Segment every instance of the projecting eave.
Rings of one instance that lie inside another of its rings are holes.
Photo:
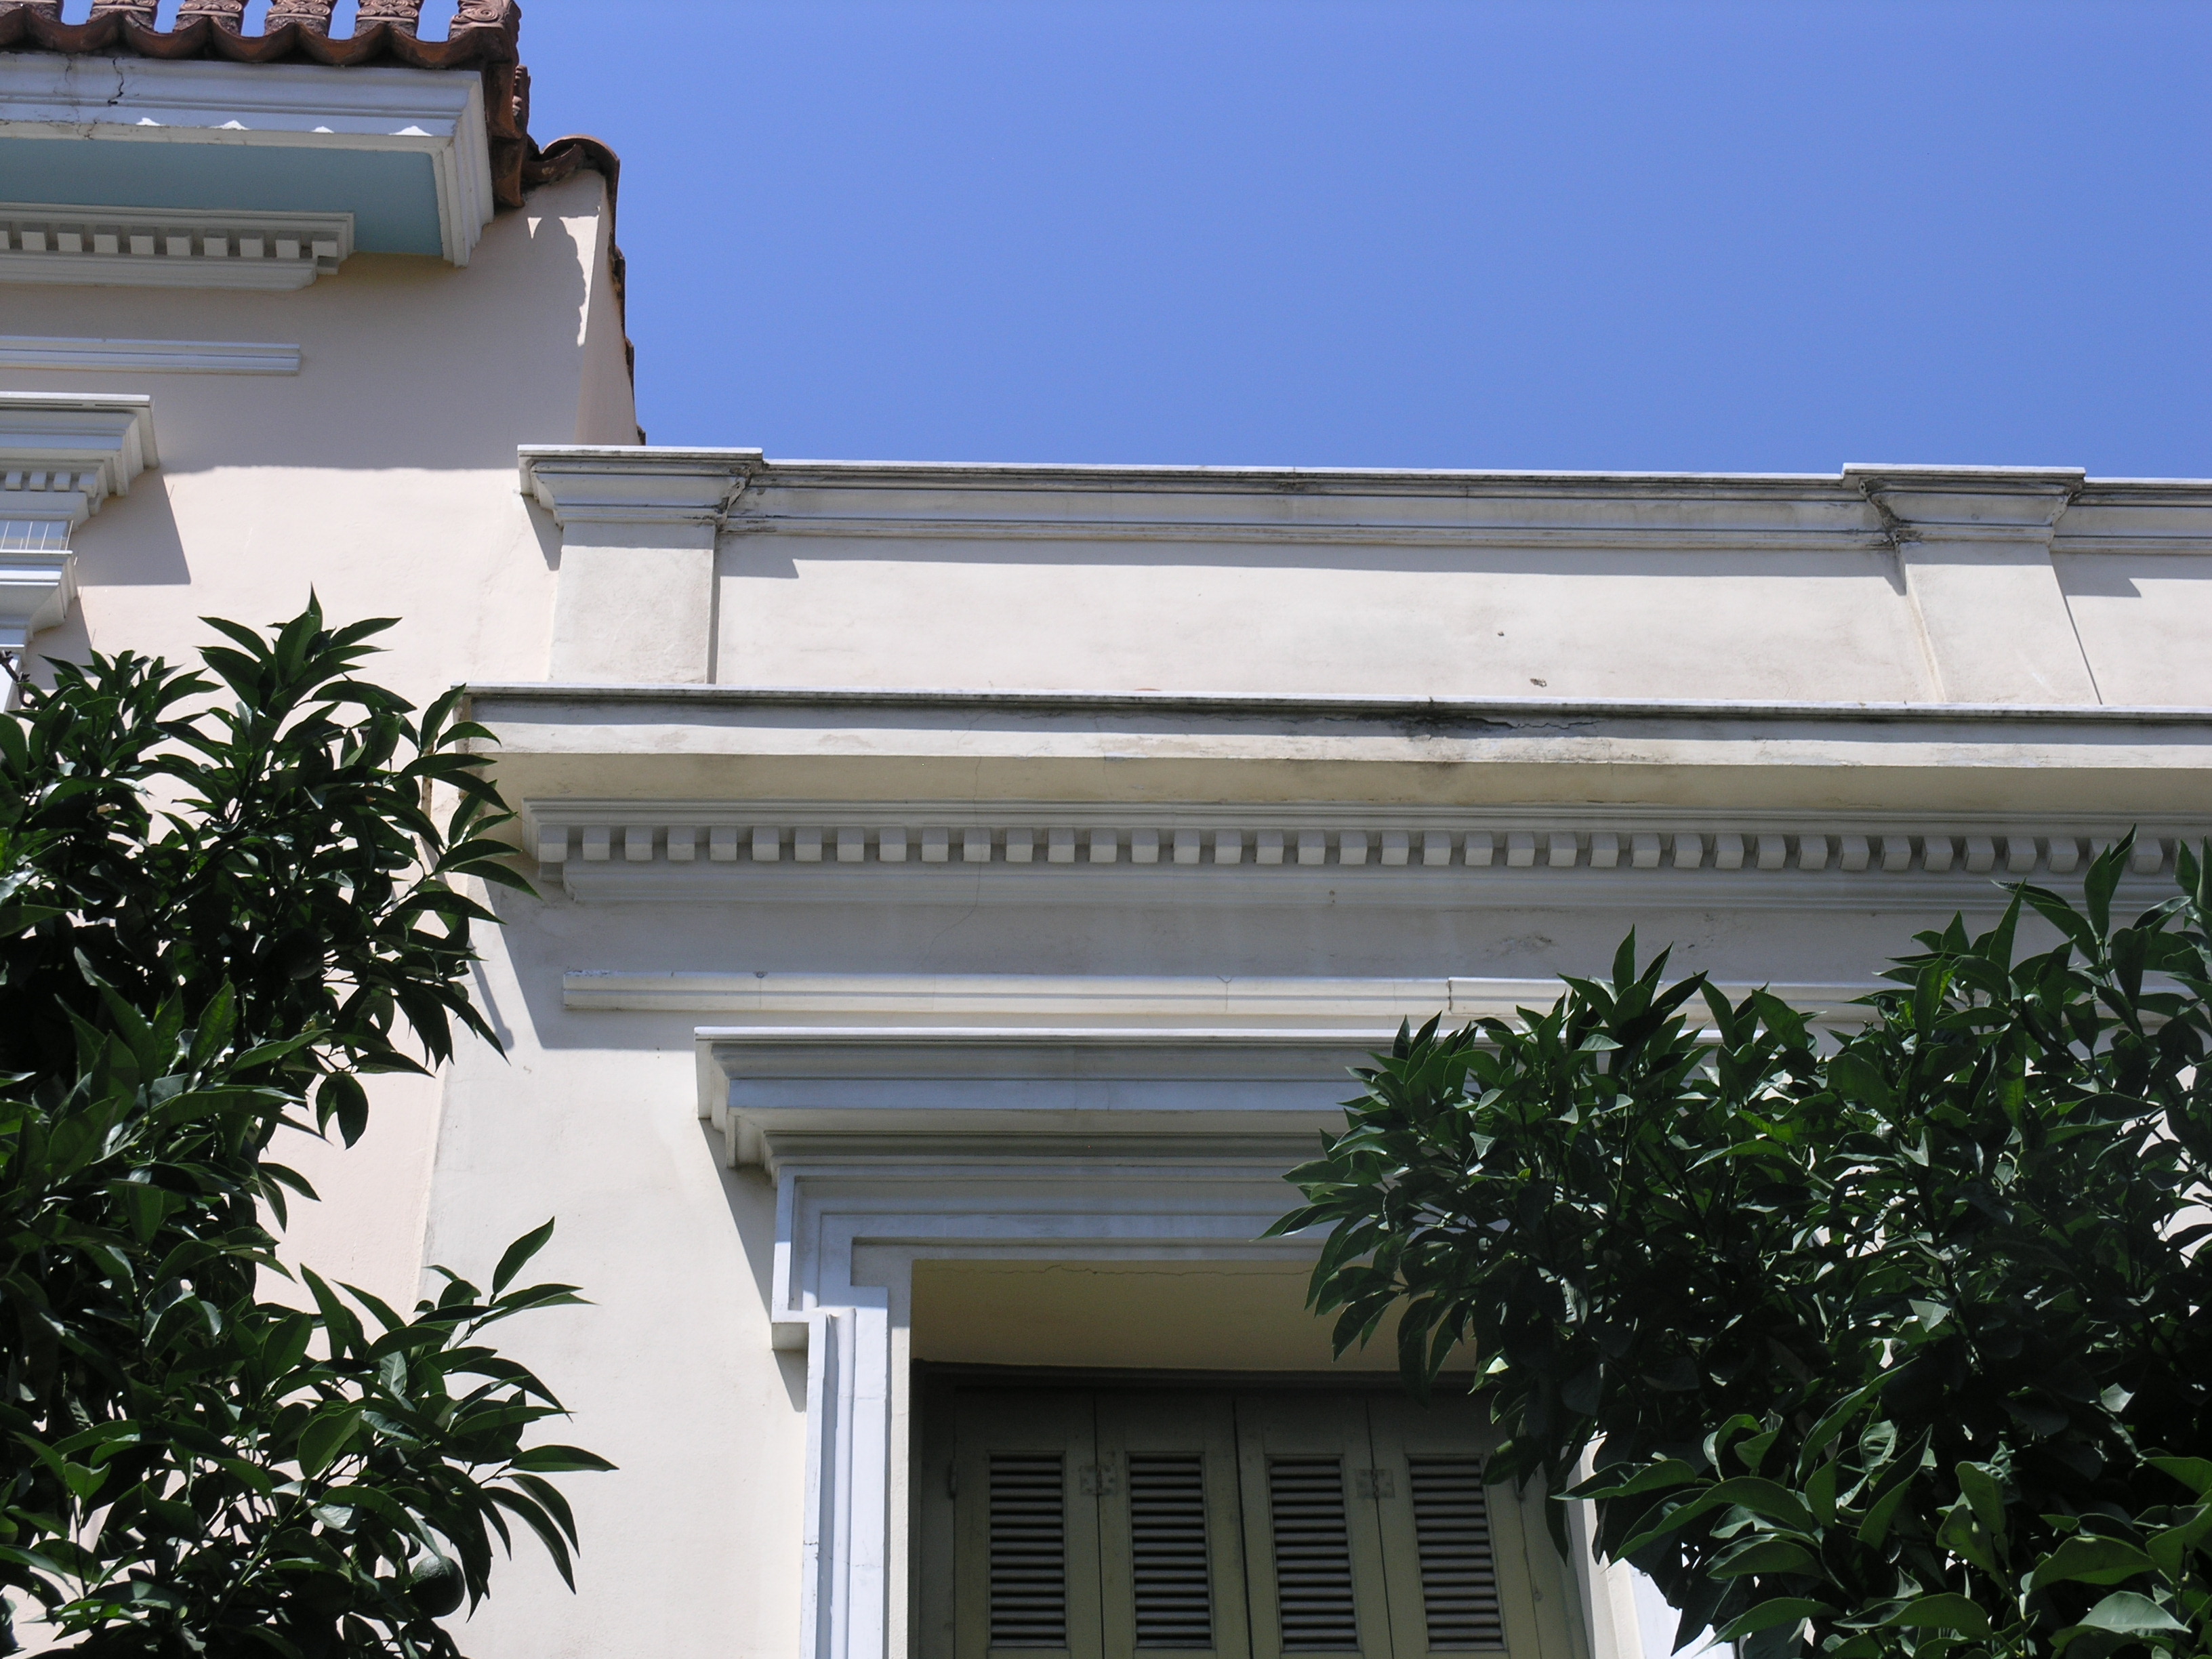
[[[465,265],[495,209],[483,78],[473,70],[141,59],[13,51],[0,58],[0,213],[9,236],[0,252],[0,281],[241,287],[299,286],[358,251],[427,254]]]

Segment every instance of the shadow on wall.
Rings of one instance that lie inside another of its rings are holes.
[[[2063,560],[2061,568],[2062,586],[2069,598],[2094,597],[2139,599],[2143,596],[2136,579],[2138,574],[2129,561],[2111,557],[2086,557],[2078,556]]]
[[[107,500],[96,517],[78,526],[70,538],[79,590],[113,587],[180,586],[191,584],[192,574],[165,482],[159,473],[149,471],[135,481],[128,495]],[[31,681],[44,689],[52,688],[54,661],[83,662],[96,647],[87,624],[87,606],[76,602],[60,624],[38,633],[27,666]],[[112,652],[131,642],[110,641],[105,647]]]
[[[1905,590],[1894,553],[1887,548],[1692,550],[1655,549],[1500,548],[1474,542],[1443,546],[1394,544],[1383,538],[1317,541],[1284,540],[1233,544],[1209,538],[1195,526],[1187,538],[1041,533],[1000,542],[962,535],[878,537],[809,535],[803,556],[812,563],[941,565],[1007,568],[1103,566],[1151,568],[1178,573],[1205,569],[1401,571],[1416,574],[1583,580],[1626,577],[1710,581],[1716,578],[1881,581],[1900,598]],[[726,537],[720,547],[724,575],[787,580],[798,574],[788,538],[739,534]],[[740,513],[732,527],[741,532],[746,521]]]
[[[772,1271],[775,1253],[776,1187],[757,1169],[730,1169],[724,1162],[722,1136],[707,1122],[701,1120],[697,1125],[702,1150],[718,1172],[742,1253],[753,1276],[760,1305],[766,1317],[773,1305]],[[775,1358],[792,1410],[803,1415],[805,1408],[807,1358],[804,1352],[778,1351]]]
[[[135,481],[128,495],[106,501],[97,516],[78,528],[71,538],[79,586],[185,586],[191,582],[192,576],[164,478],[157,472],[147,472]]]

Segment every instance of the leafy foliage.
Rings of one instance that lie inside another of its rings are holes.
[[[233,642],[202,653],[214,680],[131,653],[57,667],[55,687],[0,720],[0,1581],[85,1655],[456,1655],[437,1618],[484,1595],[493,1547],[518,1516],[568,1571],[574,1523],[547,1473],[608,1466],[574,1448],[520,1445],[528,1428],[562,1408],[538,1378],[483,1341],[485,1328],[522,1311],[579,1300],[571,1285],[511,1286],[553,1224],[517,1241],[485,1292],[442,1268],[443,1291],[404,1317],[367,1293],[303,1275],[313,1312],[260,1298],[289,1193],[313,1193],[269,1153],[282,1127],[358,1139],[367,1122],[366,1072],[422,1072],[451,1056],[457,1030],[496,1042],[467,997],[471,925],[494,918],[453,884],[461,877],[519,885],[489,834],[502,814],[450,695],[422,712],[353,674],[384,620],[329,629],[313,603],[273,636],[211,621]],[[427,810],[435,786],[459,800],[442,826]]]
[[[2023,887],[1993,933],[1972,939],[1956,920],[1898,963],[1862,1031],[1825,1043],[1801,1015],[1762,991],[1734,1006],[1699,977],[1667,985],[1664,957],[1639,969],[1632,934],[1606,982],[1572,979],[1553,1008],[1455,1032],[1403,1030],[1321,1158],[1292,1173],[1309,1201],[1275,1229],[1331,1228],[1312,1287],[1340,1351],[1372,1335],[1395,1310],[1402,1370],[1422,1389],[1470,1344],[1507,1433],[1497,1473],[1595,1500],[1600,1548],[1650,1573],[1680,1613],[1683,1639],[1711,1624],[1758,1658],[1815,1649],[1833,1659],[2212,1650],[2212,1261],[2200,1247],[2212,1230],[2212,1078],[2200,1069],[2212,1031],[2212,861],[2181,851],[2179,896],[2125,927],[2109,915],[2129,842],[2095,860],[2080,904]],[[2057,928],[2060,945],[2021,957],[2015,935],[2025,908]]]

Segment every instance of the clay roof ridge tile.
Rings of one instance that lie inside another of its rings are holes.
[[[63,22],[60,0],[0,0],[0,50],[49,51],[74,56],[122,52],[161,61],[214,57],[238,63],[309,62],[334,66],[392,64],[423,69],[461,69],[518,62],[520,9],[515,0],[464,0],[444,40],[422,40],[416,31],[422,0],[364,0],[352,34],[335,38],[329,32],[332,0],[278,0],[262,33],[248,35],[241,28],[246,0],[185,0],[173,29],[154,27],[157,0],[96,0],[86,22]]]

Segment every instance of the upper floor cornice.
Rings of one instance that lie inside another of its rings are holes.
[[[2212,480],[2090,479],[2079,469],[1851,465],[1832,475],[927,463],[766,459],[757,449],[542,447],[519,452],[522,488],[557,515],[618,500],[636,514],[685,515],[734,533],[909,538],[1178,540],[1371,544],[1775,550],[2027,541],[2069,553],[2108,550],[2212,552]]]

